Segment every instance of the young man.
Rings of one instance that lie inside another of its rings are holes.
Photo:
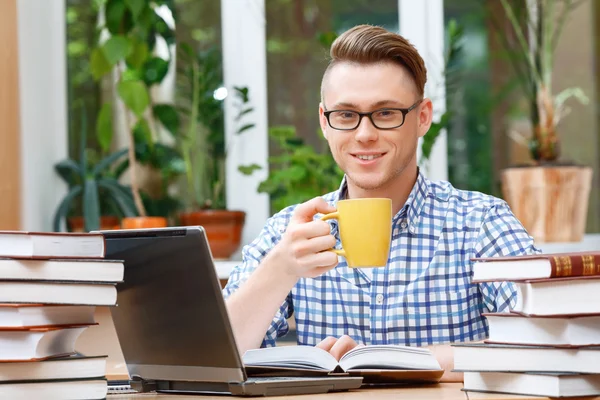
[[[445,380],[461,380],[461,375],[449,373],[453,364],[450,343],[483,340],[487,334],[487,324],[481,313],[507,310],[516,298],[511,284],[471,284],[471,257],[530,254],[536,251],[532,240],[504,201],[484,194],[457,190],[447,182],[431,182],[419,172],[416,159],[418,139],[426,134],[432,122],[432,101],[424,97],[426,71],[423,60],[414,47],[402,37],[378,27],[362,25],[351,29],[340,36],[332,46],[330,63],[323,77],[319,110],[320,124],[336,162],[346,174],[339,190],[283,210],[269,219],[259,237],[243,249],[243,263],[233,271],[224,292],[236,339],[241,352],[261,346],[271,346],[288,331],[287,318],[295,314],[299,345],[320,345],[338,358],[357,344],[394,344],[430,347],[446,371]],[[392,199],[394,217],[391,248],[386,268],[356,269],[347,267],[345,260],[328,250],[340,243],[336,227],[318,219],[319,214],[333,212],[338,199],[383,197]]]

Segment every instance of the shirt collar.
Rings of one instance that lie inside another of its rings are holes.
[[[428,196],[430,192],[430,185],[428,180],[421,172],[419,167],[417,179],[413,187],[405,204],[393,219],[394,223],[403,216],[406,215],[409,231],[413,234],[419,222],[421,212]],[[347,178],[345,174],[338,190],[338,194],[334,199],[334,206],[336,206],[338,200],[346,199],[347,195]]]

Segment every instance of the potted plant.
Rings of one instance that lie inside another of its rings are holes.
[[[181,226],[202,225],[206,231],[213,256],[218,259],[227,259],[239,248],[246,212],[226,209],[225,178],[225,163],[228,151],[225,139],[223,100],[226,92],[222,85],[222,72],[219,49],[211,48],[196,53],[187,45],[182,43],[180,60],[183,65],[178,74],[180,92],[184,101],[178,106],[184,127],[183,134],[178,135],[178,141],[185,164],[185,179],[182,183],[183,209],[178,216]],[[249,105],[249,97],[248,88],[234,87],[238,108],[236,134],[240,134],[255,126],[251,123],[242,123],[243,118],[254,110]]]
[[[84,112],[82,116],[80,144],[80,162],[70,159],[64,160],[55,165],[55,170],[68,185],[69,190],[57,208],[54,216],[53,225],[54,231],[61,231],[61,221],[66,221],[67,228],[71,231],[89,231],[101,229],[113,229],[119,225],[119,220],[124,217],[132,217],[136,215],[136,211],[130,189],[119,183],[119,178],[125,170],[120,162],[125,158],[128,150],[123,149],[107,155],[103,158],[93,163],[90,156],[91,150],[86,148],[87,136],[87,120]]]
[[[134,1],[116,0],[109,0],[103,3],[105,19],[104,25],[99,28],[110,33],[110,38],[92,51],[90,63],[93,77],[98,80],[116,70],[117,77],[116,92],[126,108],[125,119],[129,142],[128,149],[129,172],[133,197],[138,216],[125,218],[122,222],[124,228],[151,227],[167,226],[167,218],[156,216],[148,216],[142,196],[138,179],[137,156],[139,145],[144,143],[152,150],[157,140],[157,128],[155,111],[149,89],[163,80],[169,70],[170,60],[153,55],[157,37],[162,37],[167,44],[173,44],[175,39],[173,31],[157,12],[158,2],[147,0]],[[106,102],[101,109],[98,119],[98,125],[103,144],[108,147],[112,140],[112,103]],[[160,105],[159,110],[162,117],[172,115],[174,110],[169,110],[170,105]]]
[[[580,241],[584,233],[592,175],[592,168],[560,160],[560,143],[557,131],[558,124],[568,111],[565,105],[567,99],[574,97],[584,104],[588,101],[581,88],[569,88],[557,94],[552,92],[552,72],[556,45],[568,15],[577,4],[569,0],[538,0],[521,9],[515,7],[507,0],[500,0],[516,41],[511,44],[503,31],[499,33],[503,41],[528,103],[532,134],[528,141],[532,161],[530,165],[513,167],[503,170],[501,175],[503,195],[516,216],[535,239],[540,242],[565,241]]]

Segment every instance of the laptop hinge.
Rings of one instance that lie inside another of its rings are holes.
[[[153,380],[146,380],[140,377],[141,376],[133,375],[130,381],[130,387],[140,393],[156,391],[157,387],[157,383]]]

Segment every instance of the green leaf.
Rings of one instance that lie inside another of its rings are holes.
[[[68,159],[60,162],[55,165],[55,170],[64,181],[71,187],[78,183],[83,181],[84,173],[81,169],[80,165],[72,159]]]
[[[253,174],[255,170],[261,170],[262,168],[260,165],[256,164],[252,164],[250,165],[242,166],[238,166],[238,171],[239,171],[243,174],[248,176]]]
[[[117,35],[113,36],[106,41],[102,47],[103,52],[107,61],[112,65],[114,65],[118,62],[126,58],[131,52],[133,47],[131,41],[127,38],[123,36]]]
[[[126,0],[125,2],[130,11],[131,11],[133,19],[136,21],[141,14],[145,6],[146,2],[143,0]]]
[[[236,116],[235,120],[238,121],[245,115],[249,113],[254,111],[254,108],[252,107],[250,107],[243,110]]]
[[[287,139],[292,138],[295,136],[296,132],[295,127],[291,126],[282,125],[280,126],[274,126],[269,129],[269,136],[276,139]]]
[[[338,36],[336,32],[332,31],[326,31],[328,32],[323,32],[318,35],[318,40],[321,45],[326,48],[329,49],[337,37]]]
[[[179,129],[180,123],[179,115],[176,110],[172,105],[166,104],[158,104],[153,107],[153,114],[160,122],[173,136],[177,135]]]
[[[242,103],[244,103],[244,104],[249,102],[249,89],[246,87],[234,87],[234,89],[236,92],[237,97],[241,99]]]
[[[128,149],[122,149],[105,157],[97,163],[92,172],[93,176],[98,177],[107,169],[111,167],[114,163],[122,157],[127,155]]]
[[[441,117],[439,122],[432,123],[430,129],[423,138],[422,147],[422,160],[428,160],[431,154],[434,145],[437,138],[441,133],[443,129],[447,127],[450,121],[450,114],[447,110]]]
[[[239,134],[243,133],[243,132],[252,128],[256,125],[252,123],[248,123],[250,124],[247,124],[238,129],[239,130],[235,133]]]
[[[163,37],[167,44],[170,45],[175,43],[175,36],[173,31],[164,20],[162,17],[155,13],[154,16],[154,28],[156,33]],[[172,10],[175,7],[171,7]]]
[[[100,214],[99,203],[98,188],[96,180],[93,178],[87,178],[84,184],[83,203],[83,211],[85,230],[87,231],[98,230],[100,226]]]
[[[153,84],[160,83],[164,78],[168,72],[169,66],[169,62],[161,58],[157,57],[153,57],[145,62],[143,68],[143,78],[145,83],[149,86]]]
[[[573,87],[565,89],[556,95],[554,101],[556,109],[560,109],[563,105],[569,98],[574,97],[583,105],[587,105],[589,103],[589,99],[586,95],[584,91],[579,87]]]
[[[143,75],[141,69],[126,68],[123,72],[121,77],[121,81],[125,82],[128,81],[142,81]]]
[[[114,35],[125,34],[129,32],[133,26],[133,18],[132,13],[123,0],[108,0],[105,8],[106,26],[110,33]]]
[[[141,68],[146,61],[148,57],[149,52],[147,43],[138,40],[134,40],[131,53],[129,55],[126,60],[127,64],[133,68],[137,69]]]
[[[94,48],[91,54],[90,63],[90,70],[92,75],[95,80],[98,80],[106,74],[112,70],[112,66],[105,57],[104,53],[101,48]]]
[[[77,185],[79,186],[72,187],[65,197],[63,199],[57,208],[53,220],[53,231],[57,232],[60,231],[60,224],[61,220],[66,219],[71,207],[74,198],[81,194],[82,190],[82,185]]]
[[[123,81],[118,84],[118,92],[120,96],[129,109],[137,116],[140,117],[149,104],[150,100],[148,92],[143,82],[137,81]]]
[[[106,101],[103,105],[98,115],[96,123],[96,136],[99,143],[103,151],[105,152],[109,150],[112,140],[113,133],[112,124],[112,104]]]
[[[124,216],[128,217],[132,217],[137,215],[137,210],[133,198],[126,188],[119,184],[116,180],[112,179],[103,179],[98,181],[98,186],[108,192],[110,197],[113,199]]]
[[[306,176],[307,170],[302,166],[297,165],[293,165],[288,168],[276,172],[282,180],[294,181],[298,181],[302,179]]]
[[[139,119],[134,129],[134,135],[137,140],[140,140],[149,147],[152,148],[154,144],[152,138],[152,134],[147,121],[144,119]]]

